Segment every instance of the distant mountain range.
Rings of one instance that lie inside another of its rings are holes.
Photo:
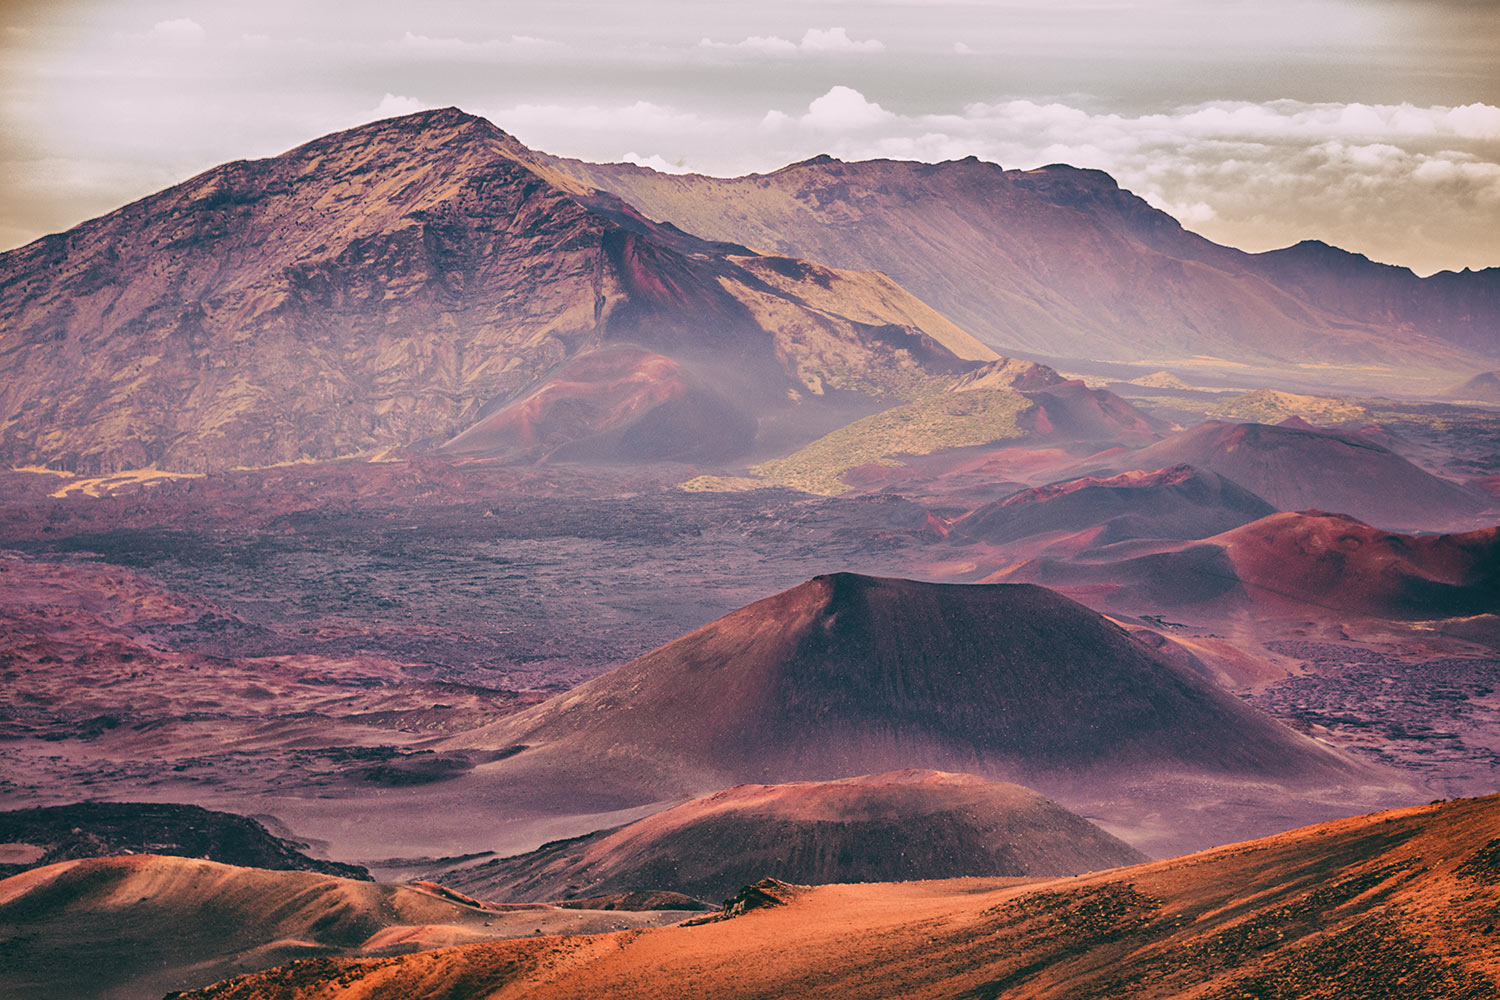
[[[1178,368],[1435,391],[1493,365],[1478,358],[1500,356],[1500,271],[1420,278],[1317,244],[1252,256],[1198,238],[1100,173],[1057,166],[1022,173],[972,159],[938,164],[813,159],[764,176],[718,179],[556,159],[530,150],[490,123],[450,108],[391,119],[321,138],[273,159],[231,162],[104,216],[0,256],[0,462],[99,472],[145,467],[197,471],[418,449],[467,458],[729,462],[781,456],[855,419],[924,397],[934,377],[954,377],[1005,352],[1099,362],[1169,361]]]
[[[1237,365],[1252,364],[1305,380],[1310,375],[1354,385],[1377,374],[1421,376],[1474,355],[1500,357],[1500,268],[1420,278],[1407,269],[1383,265],[1313,240],[1270,253],[1252,254],[1214,244],[1126,190],[1101,171],[1054,165],[1028,171],[1010,170],[972,158],[935,164],[887,160],[847,163],[823,155],[769,174],[730,178],[664,174],[637,166],[548,159],[557,169],[624,198],[645,213],[699,234],[840,266],[881,270],[998,351],[1064,359],[1157,363],[1244,375]],[[1411,381],[1410,386],[1433,391],[1445,384]]]

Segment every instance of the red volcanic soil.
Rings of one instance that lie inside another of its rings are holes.
[[[1297,782],[1329,781],[1351,773],[1344,759],[1272,721],[1158,655],[1097,614],[1043,587],[939,585],[842,573],[817,579],[732,613],[683,638],[511,718],[457,737],[458,746],[525,746],[529,749],[486,768],[492,778],[554,800],[564,778],[570,794],[612,790],[617,807],[738,782],[829,778],[907,766],[970,771],[1022,781],[1072,779],[1097,783],[1112,774],[1190,773]]]
[[[1411,536],[1382,531],[1348,517],[1309,511],[1299,514],[1277,514],[1226,533],[1211,541],[1225,548],[1239,578],[1251,587],[1252,596],[1269,595],[1383,618],[1412,619],[1463,617],[1500,611],[1500,528],[1433,536]]]
[[[532,853],[432,875],[443,883],[489,899],[530,901],[664,888],[711,901],[725,898],[763,876],[803,884],[912,880],[977,875],[1009,876],[1078,873],[1143,861],[1143,854],[1029,789],[966,775],[927,771],[905,771],[829,782],[738,786],[667,810],[618,829],[546,845]]]
[[[305,961],[191,994],[192,1000],[319,1000],[336,995],[364,1000],[403,1000],[415,996],[482,996],[496,1000],[558,1000],[600,995],[623,1000],[665,1000],[679,997],[964,1000],[1066,1000],[1125,997],[1153,1000],[1256,997],[1317,1000],[1490,1000],[1500,994],[1500,960],[1495,915],[1500,906],[1500,798],[1491,796],[1345,819],[1179,858],[1075,878],[1025,883],[978,879],[912,883],[797,887],[769,881],[754,886],[758,906],[723,922],[585,939],[561,938],[482,944],[380,960]]]
[[[1346,516],[1312,511],[1274,514],[1203,541],[1150,546],[1147,554],[1135,554],[1137,548],[1123,545],[1114,557],[1097,551],[1084,561],[1032,560],[998,574],[997,579],[1039,582],[1077,592],[1104,594],[1110,605],[1145,610],[1220,602],[1232,606],[1252,605],[1270,613],[1325,617],[1331,612],[1400,620],[1447,619],[1500,612],[1500,527],[1436,536],[1412,536],[1383,531]]]
[[[479,941],[547,934],[587,934],[669,924],[692,914],[683,912],[602,912],[541,906],[485,907],[440,888],[380,884],[309,872],[237,867],[199,859],[144,854],[63,862],[0,880],[0,926],[6,933],[0,972],[0,996],[72,1000],[156,1000],[169,991],[193,988],[227,977],[310,956],[389,955]]]
[[[1159,422],[1147,417],[1124,399],[1105,389],[1090,389],[1080,380],[1068,380],[1046,388],[1023,392],[1034,405],[1024,416],[1034,435],[1041,439],[1139,444],[1157,440]]]
[[[669,358],[631,346],[610,346],[574,358],[529,394],[483,418],[437,450],[442,454],[463,458],[467,455],[573,459],[592,457],[645,460],[669,458],[686,461],[724,459],[747,453],[756,435],[755,418],[689,374],[681,364]]]
[[[1140,450],[1107,459],[1110,468],[1156,469],[1182,463],[1227,477],[1282,510],[1318,509],[1343,513],[1382,527],[1427,530],[1457,526],[1472,527],[1475,516],[1486,506],[1486,499],[1426,472],[1390,450],[1363,437],[1330,431],[1246,423],[1206,422]]]
[[[1223,476],[1181,465],[1153,471],[1133,471],[1106,478],[1084,477],[1025,490],[971,512],[952,524],[953,538],[1005,543],[1042,534],[1093,530],[1092,542],[1098,546],[1130,538],[1200,538],[1219,533],[1275,512],[1264,500]]]

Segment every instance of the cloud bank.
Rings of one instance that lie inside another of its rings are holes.
[[[415,7],[395,0],[369,0],[352,19],[342,7],[290,0],[184,6],[180,0],[19,0],[0,11],[0,249],[58,231],[227,160],[276,154],[318,135],[422,107],[458,105],[553,153],[723,174],[770,170],[815,154],[939,159],[975,155],[1015,168],[1059,161],[1100,168],[1211,238],[1257,250],[1314,237],[1421,270],[1500,264],[1495,172],[1500,161],[1500,33],[1490,5],[1474,0],[803,0],[764,0],[754,5],[605,4],[499,5],[467,0]]]
[[[734,43],[718,42],[706,37],[698,43],[699,49],[778,57],[795,56],[800,54],[813,55],[877,54],[886,50],[882,41],[872,39],[854,40],[843,26],[825,29],[809,28],[798,43],[779,36],[752,36]]]

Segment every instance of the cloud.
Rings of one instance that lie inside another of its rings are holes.
[[[387,92],[371,113],[373,118],[380,119],[401,116],[411,114],[421,110],[425,107],[424,103],[413,97],[397,95]]]
[[[452,37],[437,37],[406,31],[393,45],[394,51],[403,55],[469,61],[483,61],[502,56],[540,56],[564,48],[560,43],[528,35],[513,35],[474,41]]]
[[[155,43],[174,46],[187,47],[203,44],[207,36],[206,30],[196,21],[186,18],[180,18],[157,22],[146,34],[146,39]]]
[[[614,159],[619,149],[656,151],[626,156],[626,160],[667,172],[722,174],[769,171],[823,152],[849,161],[880,157],[937,161],[971,156],[1024,170],[1059,162],[1107,171],[1123,186],[1212,240],[1259,251],[1315,238],[1425,273],[1440,269],[1500,265],[1500,236],[1492,222],[1500,215],[1500,108],[1484,104],[1451,106],[1215,101],[1133,115],[1066,102],[1020,100],[972,104],[939,113],[896,113],[855,87],[839,84],[799,108],[690,111],[645,101],[619,105],[519,105],[488,116],[537,149],[589,159]]]
[[[842,54],[871,54],[883,52],[885,48],[883,43],[876,39],[858,40],[851,38],[843,26],[825,29],[809,28],[798,43],[778,36],[752,36],[734,43],[718,42],[706,37],[698,43],[698,48],[780,57],[787,57],[802,54],[811,55]]]
[[[685,166],[681,162],[673,163],[658,155],[642,156],[634,151],[626,153],[620,158],[621,162],[629,163],[648,168],[660,173],[673,174],[681,174],[690,172],[689,168]]]
[[[842,85],[832,87],[827,93],[811,102],[807,112],[798,121],[802,126],[815,129],[839,131],[870,128],[893,120],[895,116],[877,104],[869,101],[857,90]]]
[[[795,55],[799,50],[798,44],[777,36],[752,36],[735,43],[716,42],[704,36],[698,44],[699,48],[721,50],[733,50],[770,55]]]
[[[1500,235],[1492,221],[1500,215],[1500,108],[1484,104],[1444,106],[1314,103],[1285,100],[1269,102],[1206,102],[1138,116],[1095,110],[1066,103],[1023,100],[970,104],[954,112],[904,115],[891,112],[853,88],[838,85],[812,102],[800,117],[778,109],[764,113],[755,130],[768,154],[788,163],[823,151],[847,160],[886,157],[933,161],[975,155],[1008,167],[1031,168],[1056,162],[1106,170],[1125,187],[1210,238],[1258,251],[1314,237],[1421,271],[1500,264]]]

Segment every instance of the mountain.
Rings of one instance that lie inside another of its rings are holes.
[[[1244,378],[1248,362],[1295,386],[1332,382],[1441,390],[1466,356],[1500,356],[1500,271],[1419,279],[1407,271],[1348,259],[1354,255],[1245,254],[1194,235],[1101,172],[1057,165],[1021,172],[971,158],[935,164],[885,160],[849,163],[822,156],[768,174],[729,178],[663,174],[628,164],[597,165],[553,158],[547,162],[584,183],[616,193],[652,218],[669,220],[696,234],[847,267],[879,269],[1000,352],[1054,358],[1143,363]]]
[[[1494,403],[1500,403],[1500,372],[1488,371],[1479,374],[1451,388],[1446,394],[1455,398]]]
[[[1042,587],[929,584],[840,573],[821,577],[737,611],[583,685],[454,740],[456,746],[524,748],[478,770],[513,796],[528,788],[537,799],[555,800],[565,779],[569,800],[615,809],[745,782],[819,780],[911,767],[970,772],[1048,789],[1046,782],[1094,788],[1116,776],[1199,775],[1289,783],[1338,782],[1355,773],[1342,757],[1274,722],[1162,657],[1095,613]]]
[[[535,906],[488,907],[437,887],[386,885],[308,872],[236,867],[203,860],[145,855],[62,862],[0,880],[0,926],[7,930],[0,989],[6,996],[86,1000],[158,1000],[166,991],[188,989],[298,959],[339,955],[386,956],[465,943],[546,933],[589,934],[675,922],[685,913],[603,912]]]
[[[1389,449],[1361,435],[1295,426],[1276,426],[1210,420],[1136,451],[1105,455],[1080,463],[1078,471],[1095,475],[1130,470],[1153,470],[1182,463],[1226,477],[1283,511],[1314,509],[1343,513],[1382,527],[1427,530],[1470,525],[1487,504],[1484,499],[1453,483],[1426,472]]]
[[[1223,546],[1240,579],[1259,591],[1289,599],[1382,618],[1421,619],[1460,617],[1500,612],[1500,527],[1455,534],[1411,536],[1382,531],[1348,517],[1308,512],[1277,514],[1225,533],[1212,541]]]
[[[835,494],[910,476],[940,477],[948,458],[971,459],[972,453],[961,449],[1000,445],[1107,447],[1144,444],[1158,439],[1161,424],[1109,390],[1088,388],[1081,380],[1067,379],[1048,366],[1005,357],[977,367],[909,402],[851,422],[786,455],[760,464],[752,471],[770,480],[816,493]],[[922,465],[921,474],[910,470],[913,464]]]
[[[253,819],[187,805],[152,803],[85,802],[72,805],[0,812],[0,843],[6,844],[13,856],[23,849],[34,858],[22,863],[0,863],[0,876],[68,860],[126,854],[152,854],[200,858],[233,865],[274,870],[296,870],[368,880],[370,876],[363,867],[310,858],[299,849],[305,846],[275,836]]]
[[[1107,478],[1084,477],[1024,490],[971,512],[951,524],[953,541],[982,541],[1000,544],[1056,533],[1088,532],[1088,544],[1097,546],[1134,538],[1190,539],[1208,537],[1273,513],[1276,509],[1259,497],[1223,476],[1181,465],[1164,469],[1128,472]]]
[[[926,771],[904,771],[828,782],[738,786],[700,798],[620,828],[543,846],[532,853],[432,875],[443,884],[488,899],[526,901],[663,889],[716,901],[763,877],[804,884],[913,880],[978,875],[1005,876],[1074,874],[1139,862],[1145,856],[1079,817],[1030,790],[969,775]]]
[[[507,942],[407,956],[384,963],[340,961],[287,967],[191,994],[192,1000],[311,1000],[340,993],[368,1000],[459,995],[536,1000],[605,995],[623,1000],[678,996],[737,998],[793,996],[821,1000],[1037,998],[1122,997],[1156,1000],[1185,997],[1361,998],[1365,1000],[1486,1000],[1500,994],[1495,914],[1500,905],[1500,797],[1439,803],[1341,820],[1179,858],[1086,876],[1021,885],[978,879],[923,883],[800,887],[768,880],[746,890],[739,916],[704,926],[659,929],[628,937]]]
[[[99,473],[137,466],[196,472],[446,443],[453,455],[540,458],[574,444],[587,454],[629,458],[734,458],[758,446],[806,441],[849,419],[890,405],[928,373],[954,373],[996,355],[881,274],[848,272],[702,239],[646,219],[618,199],[571,181],[492,124],[451,108],[396,118],[327,136],[270,159],[229,163],[68,231],[0,255],[0,461]],[[705,425],[722,428],[704,442],[691,434]]]
[[[1238,607],[1248,603],[1274,612],[1330,617],[1337,621],[1350,614],[1394,620],[1431,620],[1500,613],[1500,527],[1457,534],[1410,536],[1381,530],[1344,515],[1307,512],[1274,514],[1201,541],[1122,548],[1112,558],[1095,552],[1087,561],[1069,562],[1042,557],[1005,569],[992,579],[1030,582],[1105,595],[1111,605],[1139,610],[1189,606],[1222,601]]]
[[[1236,397],[1213,407],[1209,412],[1209,416],[1268,424],[1275,424],[1295,419],[1304,423],[1327,425],[1369,421],[1370,415],[1364,408],[1342,400],[1282,392],[1274,389],[1258,389]]]
[[[1461,272],[1443,271],[1422,279],[1407,268],[1374,262],[1363,256],[1314,240],[1304,240],[1294,246],[1245,257],[1244,266],[1281,287],[1357,321],[1418,330],[1488,357],[1500,357],[1500,267]]]

